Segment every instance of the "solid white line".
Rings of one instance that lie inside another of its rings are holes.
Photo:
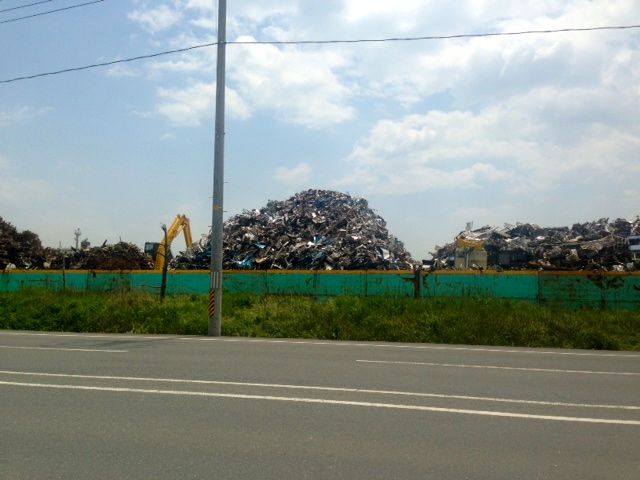
[[[359,343],[340,341],[321,341],[266,339],[250,338],[241,337],[233,338],[222,338],[218,337],[214,338],[204,337],[178,337],[179,340],[227,342],[283,344],[296,344],[318,346],[335,346],[339,347],[346,346],[419,350],[469,351],[474,352],[527,354],[544,355],[578,356],[595,357],[611,357],[640,358],[640,354],[628,353],[582,352],[564,352],[544,350],[536,350],[493,348],[422,345],[390,344]]]
[[[414,345],[398,344],[379,344],[362,342],[358,343],[341,341],[326,341],[298,340],[234,337],[217,338],[203,337],[151,336],[119,334],[101,334],[24,332],[0,331],[0,335],[45,336],[87,338],[107,338],[130,339],[205,341],[245,343],[294,344],[317,346],[333,346],[340,347],[347,346],[420,350],[464,351],[494,353],[508,353],[523,354],[598,357],[640,358],[640,354],[630,353],[613,353],[604,351],[584,352],[576,352],[498,348],[447,346],[418,344]]]
[[[237,386],[281,389],[304,390],[352,393],[421,397],[493,402],[568,407],[609,409],[632,410],[640,410],[640,406],[618,405],[606,405],[543,401],[486,397],[428,393],[369,389],[282,384],[257,383],[205,380],[197,380],[166,378],[119,376],[110,376],[25,372],[0,370],[0,374],[23,376],[31,376],[109,380],[150,382]]]
[[[607,375],[636,376],[640,376],[640,372],[626,372],[604,371],[571,370],[561,369],[551,369],[527,367],[512,367],[504,366],[482,365],[454,364],[423,362],[398,361],[364,360],[360,359],[355,361],[360,363],[379,364],[415,365],[425,366],[446,367],[463,368],[486,369],[508,370],[541,372],[564,373],[586,374]]]
[[[1,385],[37,388],[61,389],[76,390],[152,394],[223,398],[274,401],[363,407],[434,412],[499,417],[542,420],[581,423],[627,425],[640,426],[640,421],[636,420],[608,419],[596,418],[541,415],[526,414],[507,412],[447,408],[397,404],[322,399],[298,397],[285,397],[241,394],[231,394],[193,391],[186,391],[106,387],[28,383],[0,381]]]
[[[96,349],[65,348],[41,347],[15,346],[8,346],[0,345],[0,348],[7,349],[33,350],[63,351],[91,352],[112,353],[127,353],[127,350]]]
[[[120,334],[95,334],[73,333],[68,333],[48,332],[44,333],[36,332],[24,332],[2,331],[0,329],[0,335],[25,336],[36,336],[59,337],[95,338],[124,339],[131,339],[135,340],[146,339],[154,340],[175,339],[179,337],[173,336],[152,336]]]

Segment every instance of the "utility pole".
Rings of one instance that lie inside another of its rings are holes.
[[[211,279],[208,314],[208,336],[221,336],[222,310],[222,268],[223,246],[223,198],[224,176],[224,146],[225,124],[225,87],[226,49],[226,0],[219,0],[218,13],[218,32],[217,55],[216,86],[215,138],[214,155],[213,194],[211,243]]]

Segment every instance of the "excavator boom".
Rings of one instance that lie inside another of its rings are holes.
[[[164,238],[158,243],[147,242],[145,245],[145,252],[151,254],[154,259],[156,270],[162,270],[166,261],[167,254],[172,243],[180,233],[184,234],[187,250],[191,250],[193,243],[192,234],[190,226],[190,220],[184,215],[178,214],[171,225],[167,230],[166,235],[166,243]]]

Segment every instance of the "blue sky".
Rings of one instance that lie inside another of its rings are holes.
[[[398,43],[312,46],[229,45],[228,59],[225,211],[229,216],[309,188],[330,188],[365,197],[416,258],[427,258],[434,245],[448,242],[471,220],[477,225],[527,222],[557,226],[604,217],[633,217],[640,212],[640,30],[617,31]],[[215,53],[214,47],[140,62],[0,85],[0,215],[20,228],[37,232],[47,246],[71,245],[76,226],[94,244],[124,240],[139,244],[161,238],[160,226],[182,212],[191,218],[195,238],[209,231],[212,181]],[[572,27],[640,24],[640,3],[634,0],[589,1],[585,0],[463,0],[455,2],[416,0],[278,0],[268,1],[228,0],[228,40],[312,40],[434,35]],[[17,22],[0,24],[0,79],[71,67],[216,41],[216,2],[209,0],[109,0],[95,5]],[[41,6],[0,14],[0,20],[82,2],[59,0]],[[31,2],[3,0],[2,9]]]

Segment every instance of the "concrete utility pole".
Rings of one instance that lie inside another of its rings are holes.
[[[221,336],[222,310],[222,268],[223,246],[223,198],[224,176],[224,146],[225,124],[225,79],[226,57],[226,0],[219,0],[218,17],[217,69],[216,80],[216,105],[215,128],[214,165],[211,246],[211,281],[208,314],[208,336]]]

